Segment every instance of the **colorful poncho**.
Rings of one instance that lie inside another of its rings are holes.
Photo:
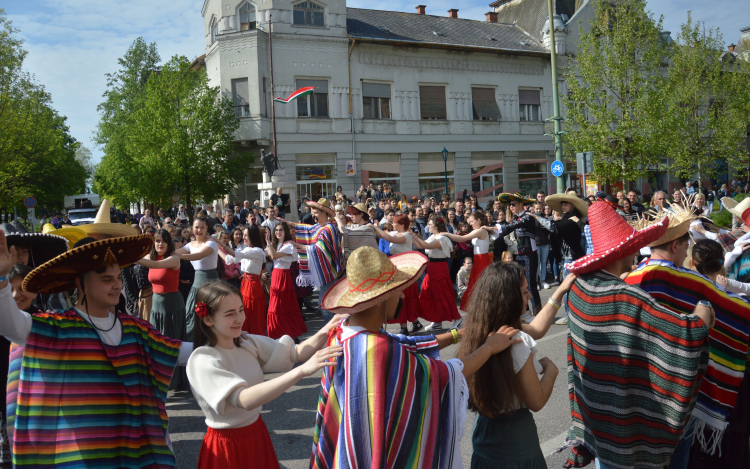
[[[445,362],[440,361],[435,336],[413,337],[366,333],[357,328],[338,327],[328,344],[343,344],[344,350],[334,367],[324,369],[316,419],[310,467],[316,469],[351,469],[420,468],[441,469],[461,466],[460,441],[463,431],[468,395],[468,389],[462,373],[462,363],[456,359]]]
[[[728,232],[717,235],[718,240],[725,252],[730,252],[734,249],[734,245],[737,240],[745,234],[744,230],[739,228]]]
[[[727,425],[727,419],[735,404],[746,366],[750,331],[750,305],[740,296],[725,292],[704,276],[694,271],[679,267],[668,261],[649,259],[642,262],[635,271],[627,277],[626,282],[647,292],[662,305],[677,313],[691,314],[700,300],[710,301],[716,316],[715,325],[710,334],[708,367],[700,387],[696,406],[692,415],[696,428],[696,436],[704,451],[712,454],[720,444],[722,435]]]
[[[342,241],[343,237],[336,225],[331,222],[323,226],[319,224],[312,225],[296,224],[296,242],[307,246],[305,251],[299,251],[299,258],[300,274],[297,279],[297,284],[301,286],[312,286],[319,288],[336,280],[344,268],[344,259],[342,247]]]
[[[180,342],[162,336],[143,320],[125,315],[118,315],[122,326],[121,345],[111,346],[103,344],[97,331],[74,311],[59,313],[33,315],[31,332],[25,347],[19,385],[13,446],[13,467],[118,468],[175,468],[175,459],[167,440],[168,422],[165,406],[170,379],[178,357]]]
[[[579,276],[569,293],[568,385],[572,422],[567,444],[572,450],[565,467],[584,467],[596,456],[606,464],[619,468],[660,468],[667,465],[691,413],[707,356],[706,340],[709,330],[698,317],[677,314],[660,305],[644,291],[628,285],[618,277],[601,270]]]

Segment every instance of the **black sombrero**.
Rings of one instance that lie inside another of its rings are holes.
[[[29,267],[37,267],[66,252],[69,245],[67,240],[60,236],[50,234],[38,233],[30,233],[23,229],[19,230],[13,225],[9,223],[1,223],[0,228],[5,234],[8,247],[14,246],[27,248],[30,250],[29,261]]]

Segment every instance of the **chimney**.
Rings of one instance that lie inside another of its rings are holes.
[[[731,53],[733,53],[735,49],[736,44],[731,44],[729,45],[728,46],[728,51]]]
[[[449,17],[452,18],[458,18],[458,9],[450,9],[449,11],[448,9]]]
[[[417,9],[417,14],[421,15],[425,15],[426,13],[426,6],[424,5],[419,5],[415,8]]]
[[[498,23],[498,16],[497,12],[491,11],[493,12],[487,12],[486,15],[486,22],[491,23]]]

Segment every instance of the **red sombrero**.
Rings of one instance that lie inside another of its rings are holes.
[[[643,247],[662,237],[669,227],[669,218],[665,217],[659,222],[640,230],[633,227],[619,215],[608,202],[595,202],[589,209],[588,213],[593,249],[592,253],[565,265],[566,269],[577,275],[598,270],[621,259],[633,254]]]

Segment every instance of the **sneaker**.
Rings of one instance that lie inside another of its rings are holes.
[[[409,334],[409,332],[407,328],[406,327],[402,327],[400,330],[399,334],[401,335],[408,336]]]
[[[550,285],[548,283],[544,282],[542,284],[542,288],[545,289],[549,289],[550,287]]]
[[[431,323],[423,329],[426,331],[430,331],[441,330],[443,329],[442,324],[442,322],[431,322]]]
[[[418,321],[417,321],[413,323],[413,326],[411,331],[410,334],[414,334],[422,330],[425,327]]]
[[[542,287],[541,285],[537,285],[537,289],[539,292],[542,288]]]
[[[566,316],[564,316],[554,322],[557,325],[567,325],[568,323],[568,317]]]
[[[461,329],[463,326],[463,319],[458,319],[453,321],[452,328],[459,329]]]
[[[529,315],[528,317],[524,319],[524,323],[529,324],[534,320],[535,316],[536,315]]]

